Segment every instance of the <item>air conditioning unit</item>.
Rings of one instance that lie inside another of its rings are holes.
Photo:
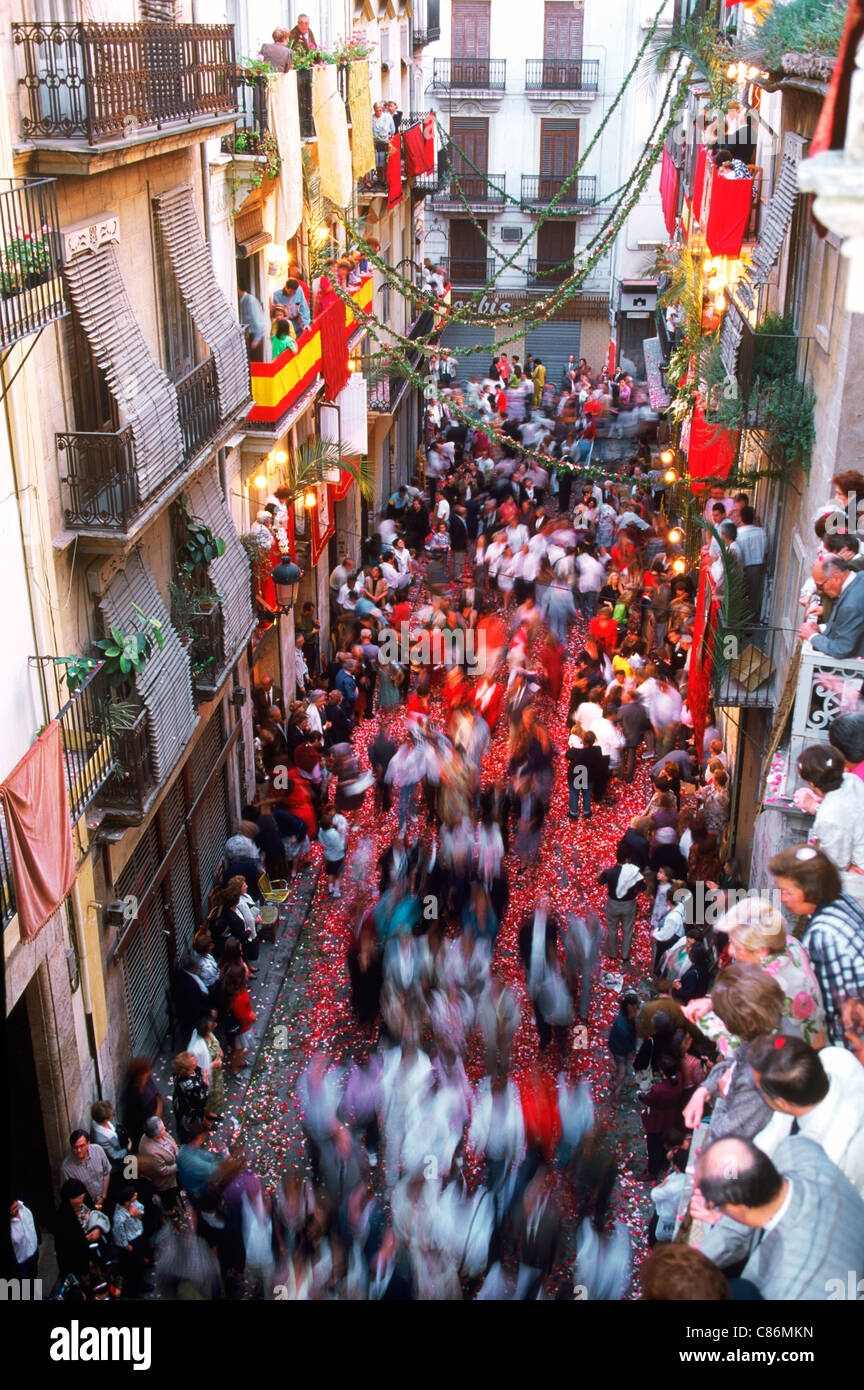
[[[517,243],[521,241],[522,237],[522,233],[521,228],[515,227],[501,227],[501,240],[504,242],[510,242]]]

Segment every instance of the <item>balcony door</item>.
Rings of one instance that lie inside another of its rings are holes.
[[[579,68],[572,65],[581,63],[583,42],[584,10],[582,3],[565,3],[561,0],[548,0],[544,7],[543,58],[543,87],[562,89],[579,87]]]
[[[454,147],[453,174],[469,204],[485,201],[486,197],[488,166],[489,120],[485,118],[452,118],[450,132]]]
[[[451,55],[451,81],[453,86],[488,87],[489,79],[491,0],[454,0],[452,8]]]
[[[90,343],[81,325],[77,313],[73,310],[66,319],[66,338],[75,430],[83,433],[104,432],[116,432],[119,428],[119,414],[116,402],[108,387],[104,372],[97,362]]]
[[[537,272],[546,272],[538,282],[539,288],[560,283],[571,273],[574,253],[576,223],[551,220],[539,227],[537,239]]]
[[[482,285],[486,283],[487,246],[482,234],[472,222],[467,220],[451,219],[449,224],[450,238],[450,279],[455,284]],[[481,220],[478,224],[485,234],[487,224]]]
[[[541,124],[539,198],[547,204],[558,194],[563,180],[570,175],[578,163],[579,153],[579,121],[543,120]],[[572,200],[576,198],[578,179],[570,185],[566,196]]]

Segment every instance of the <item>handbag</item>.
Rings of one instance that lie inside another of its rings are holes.
[[[98,1209],[91,1209],[88,1217],[86,1231],[90,1231],[98,1229],[105,1234],[110,1234],[111,1230],[111,1222],[108,1216],[102,1211]]]

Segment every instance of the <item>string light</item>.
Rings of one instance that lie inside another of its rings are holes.
[[[278,450],[273,452],[271,456],[273,463],[280,466],[287,463],[288,455],[284,450]]]
[[[666,449],[661,452],[660,457],[660,462],[666,466],[670,465],[674,462],[675,456],[675,452],[671,449]]]
[[[265,474],[259,473],[254,479],[254,487],[260,491],[266,490],[268,484],[268,480]]]
[[[680,557],[673,561],[672,567],[672,572],[675,574],[683,574],[687,568],[687,563],[685,559]]]
[[[316,504],[316,495],[314,491],[310,489],[305,492],[303,500],[306,509],[312,509]]]
[[[678,481],[678,476],[677,471],[673,468],[665,470],[664,477],[664,483],[673,484]]]
[[[672,528],[668,534],[668,540],[670,544],[677,545],[681,542],[682,534],[678,528]]]

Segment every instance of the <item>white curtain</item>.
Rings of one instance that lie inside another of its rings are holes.
[[[302,217],[302,172],[301,143],[297,87],[297,72],[293,71],[272,76],[268,85],[268,122],[277,142],[281,165],[275,195],[275,222],[274,241],[284,252],[286,242],[297,233]]]
[[[313,116],[318,144],[320,182],[322,194],[341,209],[351,204],[353,192],[352,162],[345,105],[338,90],[336,65],[315,65],[312,70],[312,96]]]

